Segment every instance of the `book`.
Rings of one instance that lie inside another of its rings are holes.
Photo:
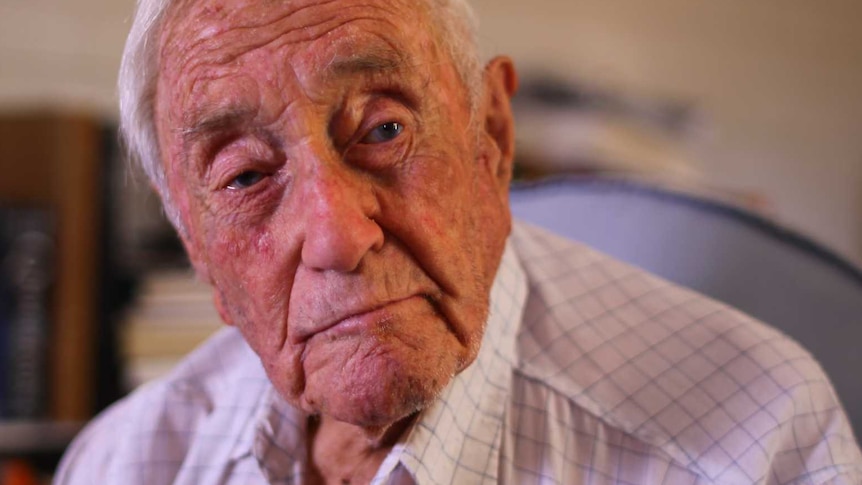
[[[2,396],[5,417],[19,419],[36,419],[44,417],[47,409],[48,368],[48,342],[52,316],[52,290],[54,277],[55,235],[51,211],[34,208],[5,208],[0,209],[0,272],[0,287],[3,293],[2,339],[3,349],[0,353],[4,378]]]
[[[9,283],[6,278],[0,275],[0,420],[9,419],[7,387],[8,387],[8,368],[11,350],[9,342],[10,324],[9,320],[12,312],[11,289]],[[5,225],[0,224],[0,260],[2,262],[8,250],[8,238],[5,231]]]
[[[142,282],[137,299],[124,320],[121,332],[121,352],[125,360],[126,375],[124,381],[129,390],[142,384],[165,374],[185,356],[223,326],[212,300],[212,289],[196,279],[191,269],[153,271]]]

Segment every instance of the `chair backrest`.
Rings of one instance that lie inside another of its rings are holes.
[[[862,271],[806,238],[762,218],[737,208],[708,200],[624,181],[599,179],[564,178],[513,186],[511,203],[514,216],[578,241],[672,281],[729,304],[778,328],[801,343],[816,357],[832,380],[851,420],[857,437],[862,437],[862,277]]]

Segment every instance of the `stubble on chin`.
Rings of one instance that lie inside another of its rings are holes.
[[[329,343],[328,351],[335,355],[331,358],[316,356],[305,362],[306,386],[299,400],[300,408],[311,414],[320,414],[367,429],[384,429],[396,422],[425,409],[438,399],[443,390],[460,369],[460,356],[448,353],[433,357],[415,341],[403,342],[395,340],[399,337],[390,335],[377,335],[364,338],[361,342],[339,342]]]

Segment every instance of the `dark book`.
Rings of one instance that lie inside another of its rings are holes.
[[[2,291],[2,315],[0,319],[4,336],[0,337],[3,381],[2,397],[4,417],[16,419],[36,419],[45,417],[47,408],[48,370],[48,343],[52,313],[52,290],[54,278],[55,238],[53,219],[49,211],[35,208],[7,208],[0,208],[0,287]]]
[[[0,275],[0,420],[9,418],[8,401],[8,389],[9,358],[10,350],[9,343],[10,323],[9,319],[12,311],[11,289],[5,276]],[[5,225],[0,223],[0,260],[1,262],[8,251],[8,240],[5,230]],[[2,220],[4,212],[0,211],[0,220]]]

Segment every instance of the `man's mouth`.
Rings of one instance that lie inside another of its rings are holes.
[[[302,343],[317,335],[325,336],[333,340],[343,338],[362,335],[381,330],[394,319],[399,308],[414,304],[427,304],[428,299],[419,293],[407,297],[369,305],[357,310],[351,310],[329,320],[322,325],[313,325],[307,330],[298,330],[294,337],[298,343]]]

